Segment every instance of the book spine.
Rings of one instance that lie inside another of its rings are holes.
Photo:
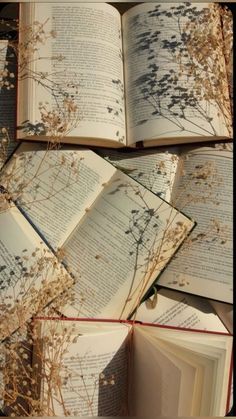
[[[155,324],[133,320],[106,319],[96,318],[84,318],[62,317],[52,317],[48,316],[50,317],[36,317],[35,316],[34,321],[43,320],[47,320],[68,321],[79,321],[83,322],[116,323],[133,325],[137,324],[142,326],[145,327],[153,327],[169,329],[174,330],[179,330],[188,332],[201,333],[211,334],[215,335],[215,334],[219,335],[232,336],[232,334],[225,332],[211,331],[198,329],[184,328],[179,327],[175,326]]]

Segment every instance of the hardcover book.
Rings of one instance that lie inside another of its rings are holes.
[[[180,416],[223,416],[227,411],[227,407],[231,372],[232,336],[226,333],[217,333],[149,324],[138,324],[134,322],[121,322],[108,320],[64,319],[35,319],[35,336],[32,367],[38,380],[35,386],[35,398],[40,401],[42,416],[65,416],[141,416],[145,417]],[[56,375],[52,381],[51,378],[57,364]]]
[[[121,15],[115,6],[103,3],[69,3],[65,5],[54,3],[23,3],[20,7],[20,19],[18,113],[18,138],[40,140],[52,139],[70,143],[114,147],[146,147],[232,138],[232,121],[229,85],[232,81],[229,56],[232,34],[228,20],[223,19],[221,5],[212,3],[147,3],[135,5]]]

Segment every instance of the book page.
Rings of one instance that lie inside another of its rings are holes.
[[[230,372],[230,365],[232,350],[232,337],[228,335],[224,335],[208,333],[208,334],[195,331],[179,330],[171,330],[167,328],[162,328],[149,325],[135,325],[134,335],[140,336],[140,340],[151,343],[159,351],[163,344],[166,348],[165,355],[168,359],[168,352],[176,356],[176,366],[178,366],[178,359],[191,364],[202,371],[202,378],[198,377],[193,402],[193,413],[189,414],[189,412],[184,411],[184,403],[180,416],[190,415],[197,416],[220,416],[225,414],[227,394],[228,390],[227,384],[228,384]],[[184,373],[181,378],[185,381],[187,377]],[[178,389],[177,381],[174,389]],[[138,397],[143,397],[139,391]],[[140,352],[143,351],[140,344]],[[176,416],[178,414],[172,413]]]
[[[122,152],[116,150],[106,149],[100,149],[102,148],[96,150],[97,153],[111,163],[118,169],[127,174],[148,189],[168,202],[170,201],[171,193],[177,168],[178,160],[177,149],[173,148],[165,151],[149,150]]]
[[[178,292],[166,289],[160,289],[157,293],[156,307],[151,308],[148,300],[142,303],[134,317],[138,321],[150,323],[154,323],[192,329],[216,331],[221,332],[228,332],[224,325],[215,312],[209,302],[205,299],[187,294],[182,292]]]
[[[188,379],[188,389],[185,385],[185,416],[190,415],[194,387],[194,383],[196,378],[196,366],[194,367],[187,362],[182,363],[176,356],[170,356],[167,349],[163,352],[162,346],[157,343],[152,341],[149,337],[147,328],[140,328],[135,325],[133,339],[133,354],[132,375],[130,399],[130,409],[133,416],[157,417],[168,416],[178,416],[179,410],[179,405],[183,396],[181,390],[182,382]]]
[[[103,184],[109,181],[116,169],[111,165],[91,151],[83,149],[52,149],[36,144],[29,144],[23,143],[18,149],[4,170],[0,179],[0,182],[17,202],[38,230],[55,250],[62,245],[74,229],[81,218],[86,214],[86,210],[96,199],[99,194],[103,189]]]
[[[225,65],[220,15],[218,6],[210,3],[167,3],[150,3],[136,6],[127,11],[122,18],[124,41],[127,122],[128,144],[130,145],[137,141],[150,140],[161,138],[207,137],[218,136],[227,137],[232,135],[231,130],[232,123],[228,87],[227,75]]]
[[[126,415],[127,409],[127,384],[129,345],[129,337],[130,325],[105,325],[92,322],[80,322],[48,320],[41,321],[42,325],[41,337],[42,341],[42,350],[35,359],[41,359],[43,374],[39,372],[42,377],[40,398],[43,412],[45,416],[120,416]],[[58,380],[56,384],[50,381],[50,387],[47,383],[52,367],[56,361],[58,366],[57,371]],[[60,322],[60,328],[55,324]],[[58,344],[61,350],[58,354]]]
[[[158,283],[163,286],[203,296],[225,302],[232,303],[233,294],[232,290],[233,284],[232,263],[233,265],[232,246],[232,151],[222,150],[214,148],[207,148],[201,147],[185,153],[186,157],[183,161],[183,165],[179,178],[173,190],[172,202],[177,208],[181,209],[195,219],[197,223],[195,230],[173,261],[169,264]]]
[[[28,222],[16,207],[12,206],[10,210],[0,212],[0,284],[1,288],[0,309],[1,318],[0,333],[0,339],[3,339],[11,335],[15,330],[24,325],[28,319],[39,310],[45,306],[54,298],[71,285],[72,281],[62,265],[57,260]]]
[[[77,114],[78,121],[75,120],[70,129],[69,136],[90,137],[113,140],[125,144],[125,122],[123,68],[120,14],[115,8],[107,4],[89,3],[43,4],[37,3],[33,5],[22,5],[22,18],[28,13],[30,8],[35,19],[43,24],[44,30],[48,37],[44,44],[40,44],[33,66],[34,78],[30,88],[34,99],[34,110],[24,119],[29,119],[34,124],[39,121],[46,124],[42,117],[45,112],[42,107],[48,102],[47,109],[51,108],[60,116],[66,113],[67,105],[73,102],[78,110]],[[72,112],[69,117],[74,117]]]
[[[193,335],[188,339],[183,339],[183,335],[177,336],[169,335],[166,340],[171,344],[175,344],[180,345],[180,348],[185,348],[191,351],[197,351],[202,358],[209,362],[209,358],[213,364],[214,371],[205,370],[204,385],[202,393],[203,399],[201,405],[201,410],[199,416],[213,416],[217,415],[221,416],[226,414],[226,407],[228,396],[230,393],[230,389],[229,385],[230,383],[232,356],[232,349],[233,337],[229,335],[212,334],[208,335],[206,340],[197,334]],[[208,392],[209,386],[210,384],[212,392],[211,397],[211,403],[209,407],[209,401]],[[214,380],[209,384],[209,378],[214,376]],[[208,411],[205,410],[205,406],[208,406]],[[190,331],[189,333],[195,333]]]
[[[12,51],[8,45],[8,41],[0,40],[0,168],[5,162],[5,161],[15,149],[17,145],[15,138],[16,112],[16,58]],[[8,62],[8,65],[5,63]]]
[[[181,383],[179,395],[178,415],[180,416],[189,414],[192,416],[201,416],[201,414],[209,412],[209,408],[212,391],[212,381],[214,361],[207,359],[199,359],[199,355],[195,351],[189,352],[170,341],[167,343],[161,339],[157,342],[156,338],[154,336],[149,337],[150,341],[167,355],[171,360],[173,359],[176,364],[181,370]]]
[[[213,392],[213,388],[214,364],[214,360],[203,356],[199,352],[198,348],[194,348],[194,351],[189,350],[189,348],[182,347],[177,343],[172,343],[169,338],[167,342],[162,337],[158,338],[158,333],[149,333],[150,328],[147,327],[147,330],[141,330],[143,337],[156,349],[160,352],[181,371],[181,376],[180,383],[173,383],[179,394],[178,397],[178,404],[175,414],[179,416],[196,416],[209,413],[211,404],[211,399]],[[165,410],[168,409],[168,402],[166,407],[163,406],[162,414],[165,415]],[[181,329],[174,332],[181,333]],[[163,369],[161,365],[159,369]],[[137,370],[139,367],[137,364]]]
[[[73,274],[75,281],[73,288],[75,295],[73,304],[68,305],[62,312],[69,317],[126,318],[130,315],[166,264],[193,226],[193,222],[180,213],[129,177],[117,170],[94,204],[89,210],[76,229],[63,247],[65,254],[65,262]]]

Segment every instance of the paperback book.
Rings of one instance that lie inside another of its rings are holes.
[[[65,150],[44,147],[38,144],[22,143],[3,170],[0,180],[1,184],[50,247],[60,255],[63,262],[74,279],[73,289],[74,293],[73,301],[63,310],[63,314],[70,316],[117,318],[126,319],[135,309],[194,226],[194,222],[165,201],[148,190],[92,151],[87,149]]]
[[[158,285],[228,303],[233,304],[233,204],[233,150],[232,143],[227,142],[220,144],[214,144],[200,147],[191,145],[157,150],[158,149],[122,152],[117,150],[100,149],[96,151],[114,165],[163,198],[195,220],[197,225],[178,253],[168,265],[162,275],[158,280]]]
[[[115,6],[104,3],[69,3],[65,5],[56,3],[22,3],[20,7],[19,77],[18,102],[18,139],[64,141],[68,143],[116,147],[146,147],[223,139],[232,139],[232,121],[230,95],[231,73],[229,56],[233,46],[229,41],[232,31],[223,17],[222,6],[214,3],[146,3],[135,5],[121,15]],[[38,39],[31,34],[38,33]]]

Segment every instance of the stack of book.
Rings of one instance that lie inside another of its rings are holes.
[[[3,415],[15,416],[224,416],[232,406],[233,279],[232,274],[232,92],[232,17],[227,9],[218,4],[178,3],[111,4],[101,3],[22,3],[19,8],[19,41],[0,41],[0,101],[4,111],[0,119],[2,169],[0,173],[0,306],[1,314],[0,337],[0,401]],[[17,116],[16,133],[14,138],[14,111],[4,105],[4,92],[15,92]],[[18,57],[17,77],[8,67]],[[9,123],[4,125],[5,114]]]

